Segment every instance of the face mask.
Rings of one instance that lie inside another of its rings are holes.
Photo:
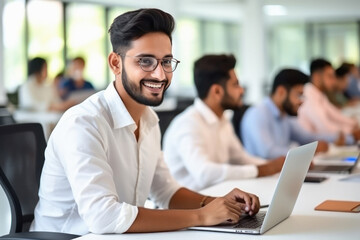
[[[82,80],[83,76],[83,72],[80,70],[75,70],[73,74],[74,81],[75,80],[77,81]]]

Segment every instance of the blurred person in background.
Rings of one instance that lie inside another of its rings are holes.
[[[19,107],[23,109],[35,111],[65,111],[76,103],[72,101],[62,101],[54,85],[54,84],[48,82],[47,79],[48,75],[47,70],[47,63],[45,59],[38,57],[36,57],[28,62],[28,79],[24,84],[20,86],[19,93]]]
[[[244,90],[240,85],[234,69],[236,62],[234,55],[205,55],[196,61],[194,65],[194,80],[198,96],[192,105],[174,118],[164,135],[164,158],[171,172],[177,181],[193,190],[200,190],[227,180],[253,178],[275,174],[281,170],[285,157],[281,156],[270,161],[249,154],[243,147],[235,132],[231,123],[224,115],[224,111],[228,109],[233,110],[238,108],[243,104],[241,100]]]
[[[358,67],[355,64],[351,63],[345,63],[342,65],[346,65],[350,70],[349,84],[348,85],[346,90],[346,94],[348,95],[350,99],[360,99],[360,75]]]
[[[69,66],[68,73],[68,77],[63,79],[60,84],[60,94],[63,99],[65,99],[69,98],[72,93],[77,92],[83,90],[95,90],[94,86],[89,81],[85,80],[84,75],[85,62],[84,58],[80,57],[75,57],[71,62]]]
[[[325,152],[329,149],[327,142],[334,142],[337,140],[342,140],[342,136],[336,134],[326,135],[311,133],[301,127],[297,120],[297,116],[298,110],[303,101],[303,89],[305,84],[309,82],[309,77],[305,74],[295,69],[282,69],[275,77],[270,96],[264,99],[262,103],[251,107],[246,111],[240,124],[243,142],[246,149],[251,154],[264,158],[273,158],[285,155],[291,147],[308,143],[315,141],[320,140],[317,148],[317,152]]]
[[[346,63],[343,63],[340,67],[335,70],[336,80],[336,84],[335,91],[331,93],[328,93],[328,97],[330,102],[336,106],[340,108],[346,107],[347,106],[351,106],[357,103],[359,101],[356,99],[350,99],[350,98],[346,92],[347,89],[349,85],[349,81],[352,76],[351,72],[351,68],[350,64]]]
[[[326,94],[335,91],[337,82],[334,70],[330,62],[324,59],[316,59],[312,61],[310,66],[311,82],[305,85],[304,90],[304,102],[300,107],[298,113],[298,118],[301,125],[309,131],[324,134],[336,134],[343,133],[353,143],[360,139],[360,130],[358,126],[357,120],[346,116],[334,105],[329,101]]]

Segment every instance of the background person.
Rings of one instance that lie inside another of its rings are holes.
[[[63,99],[67,99],[72,93],[84,90],[95,90],[95,89],[92,84],[88,81],[84,79],[84,75],[85,61],[82,57],[75,57],[71,62],[69,66],[68,72],[69,76],[61,81],[60,86],[60,94]]]
[[[260,104],[249,108],[245,113],[241,123],[241,130],[244,147],[253,155],[265,158],[274,158],[279,156],[286,155],[289,149],[295,145],[302,145],[313,141],[324,140],[318,142],[317,152],[324,152],[328,150],[328,145],[326,141],[330,142],[341,141],[343,137],[336,134],[315,134],[309,132],[299,125],[297,118],[297,112],[303,101],[303,89],[305,84],[309,82],[309,77],[303,73],[295,69],[283,69],[276,75],[272,86],[271,95],[263,100]]]
[[[47,63],[45,59],[37,57],[28,61],[28,78],[26,82],[20,87],[19,92],[19,108],[34,111],[65,111],[76,103],[72,101],[62,101],[58,94],[57,90],[53,84],[47,82]]]
[[[252,178],[274,174],[280,171],[285,157],[280,157],[272,161],[268,161],[248,154],[242,146],[234,131],[232,125],[229,120],[225,118],[224,111],[228,109],[237,109],[241,104],[241,100],[244,90],[240,85],[234,69],[236,61],[233,55],[206,55],[196,61],[194,65],[194,80],[198,96],[195,100],[194,104],[189,107],[183,112],[176,116],[167,129],[164,136],[164,153],[165,159],[173,176],[182,184],[194,190],[199,190],[226,180],[237,179]]]
[[[345,134],[347,138],[351,138],[353,143],[360,139],[360,129],[359,131],[357,120],[343,115],[340,110],[329,101],[326,95],[329,92],[335,91],[336,87],[336,83],[335,72],[331,64],[327,60],[321,59],[316,59],[311,62],[310,68],[311,78],[311,82],[305,85],[304,90],[304,102],[299,109],[298,114],[299,123],[306,129],[312,132],[324,134],[337,134],[341,133]]]

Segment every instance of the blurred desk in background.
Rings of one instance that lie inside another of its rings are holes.
[[[13,116],[16,122],[20,123],[24,123],[37,122],[41,124],[43,126],[44,132],[46,139],[48,139],[52,131],[61,117],[63,113],[61,112],[37,112],[25,110],[16,110],[13,112]]]

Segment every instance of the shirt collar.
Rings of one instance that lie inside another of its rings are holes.
[[[136,125],[132,117],[128,111],[121,98],[116,90],[113,82],[111,82],[106,89],[104,95],[107,103],[109,107],[109,111],[111,112],[111,116],[114,124],[114,128],[121,128],[129,126],[133,126],[134,130],[136,129]],[[144,128],[149,127],[149,128],[157,124],[159,120],[156,114],[150,107],[146,107],[144,112],[141,118],[141,123]]]
[[[315,85],[311,83],[308,83],[305,85],[304,94],[308,94],[310,96],[317,98],[326,98],[326,95],[318,89]]]
[[[280,117],[281,119],[281,113],[279,109],[275,104],[270,97],[267,97],[265,100],[265,104],[270,111],[274,116],[275,117],[279,119]]]
[[[196,98],[194,102],[194,106],[202,116],[204,119],[209,125],[217,123],[220,121],[216,114],[200,99],[198,98]]]

